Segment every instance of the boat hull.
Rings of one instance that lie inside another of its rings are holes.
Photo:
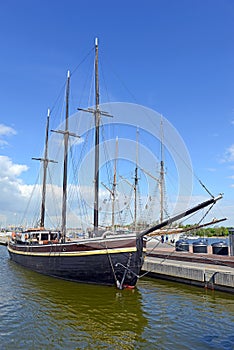
[[[129,238],[103,240],[81,241],[69,243],[57,244],[33,245],[10,242],[8,246],[8,251],[12,260],[21,265],[34,271],[55,277],[78,282],[111,285],[115,285],[121,288],[128,286],[133,287],[136,285],[144,259],[145,245],[145,239]]]

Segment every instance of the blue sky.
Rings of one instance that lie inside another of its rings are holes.
[[[227,226],[234,225],[233,211],[234,207],[234,60],[234,2],[230,0],[175,0],[122,1],[114,2],[101,0],[97,2],[89,0],[85,1],[62,0],[40,1],[10,0],[1,2],[0,9],[1,52],[0,59],[0,93],[1,97],[0,110],[0,153],[2,165],[2,193],[7,193],[8,200],[2,195],[0,211],[2,218],[7,215],[7,222],[18,210],[16,205],[8,204],[11,192],[17,187],[31,185],[34,181],[38,164],[32,162],[30,158],[40,156],[43,148],[44,130],[47,108],[53,106],[62,87],[68,69],[74,70],[85,55],[91,50],[95,36],[99,37],[101,66],[105,73],[109,96],[115,101],[138,103],[162,114],[177,130],[183,139],[188,149],[196,176],[200,178],[214,195],[223,191],[224,195],[218,216],[228,216]],[[194,184],[195,196],[205,196],[204,190]],[[56,128],[58,120],[51,120],[51,128]],[[12,192],[13,202],[21,199]],[[74,102],[74,111],[77,106]]]

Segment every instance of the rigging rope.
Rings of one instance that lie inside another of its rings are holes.
[[[206,212],[203,216],[198,223],[198,226],[208,214],[213,207],[215,203],[214,203],[209,207],[211,208],[208,208]]]
[[[204,184],[202,182],[199,178],[198,180],[201,185],[212,198],[214,198],[214,197]]]
[[[105,246],[108,257],[111,267],[113,274],[116,284],[117,287],[119,287],[119,283],[120,284],[116,276],[114,268],[111,257],[109,253],[109,251],[107,247],[107,243],[105,240]]]

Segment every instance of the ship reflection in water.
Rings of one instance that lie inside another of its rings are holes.
[[[56,344],[57,347],[69,349],[82,349],[93,348],[97,349],[114,347],[122,349],[129,348],[129,344],[141,343],[141,335],[147,323],[146,319],[143,315],[141,301],[141,293],[137,290],[125,290],[120,292],[114,288],[60,281],[56,281],[50,278],[43,278],[43,282],[38,289],[38,284],[34,285],[37,291],[32,299],[36,304],[38,296],[41,302],[40,309],[37,319],[47,318],[47,322],[43,321],[42,325],[38,324],[37,326],[41,327],[40,332],[42,334],[46,332],[45,325],[49,328],[50,337],[47,338],[48,343]]]
[[[45,276],[23,268],[9,260],[6,247],[0,246],[1,281],[0,298],[0,339],[1,349],[67,349],[161,349],[165,350],[196,349],[218,349],[233,350],[234,342],[233,330],[234,312],[233,296],[225,293],[207,291],[203,289],[170,282],[148,279],[139,280],[138,287],[134,290],[119,290],[112,287],[74,283]]]
[[[143,343],[141,336],[147,324],[147,319],[143,316],[141,292],[137,289],[132,290],[128,289],[120,291],[112,287],[74,283],[41,275],[21,267],[8,260],[6,264],[10,274],[4,288],[6,292],[2,291],[1,306],[2,312],[7,305],[7,309],[3,318],[5,323],[4,328],[5,336],[1,330],[0,340],[4,349],[16,349],[20,348],[31,349],[94,349],[112,348],[129,349],[135,344]]]

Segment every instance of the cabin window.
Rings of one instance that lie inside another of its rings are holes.
[[[51,240],[56,240],[57,238],[57,233],[51,233],[50,237],[51,235]]]
[[[47,240],[48,240],[48,233],[44,234],[42,232],[41,236],[41,240],[44,240],[42,241]]]

